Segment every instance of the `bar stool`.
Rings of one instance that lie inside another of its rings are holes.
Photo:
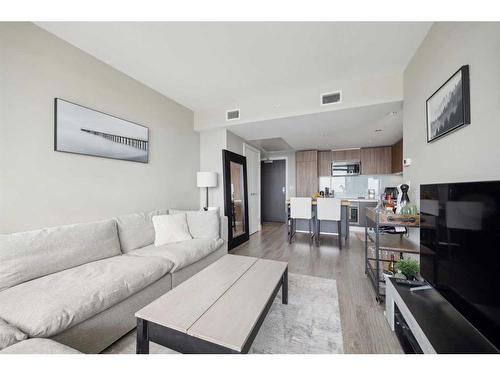
[[[296,227],[296,219],[303,219],[309,221],[309,228],[310,240],[312,243],[314,236],[314,231],[312,231],[312,227],[314,216],[312,210],[312,199],[307,197],[303,198],[292,197],[290,200],[290,218],[291,222],[290,225],[291,227],[289,233],[289,242],[291,245],[292,239],[296,233],[295,229]]]
[[[320,237],[321,223],[322,220],[337,221],[338,227],[338,233],[339,249],[342,249],[341,212],[341,199],[331,198],[317,198],[317,235],[316,240],[319,246]]]

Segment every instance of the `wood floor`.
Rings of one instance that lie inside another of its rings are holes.
[[[364,256],[363,243],[351,232],[350,244],[339,250],[336,237],[330,236],[321,236],[321,246],[310,245],[307,235],[298,233],[292,244],[288,244],[286,225],[279,223],[265,223],[262,230],[250,236],[250,240],[234,249],[231,253],[285,261],[289,262],[289,272],[333,279],[337,281],[345,353],[403,353],[394,333],[390,329],[383,313],[383,305],[379,305],[375,300],[373,288],[364,273],[363,260]]]

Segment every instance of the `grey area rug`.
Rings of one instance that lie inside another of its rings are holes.
[[[288,305],[281,305],[281,291],[277,296],[251,348],[249,353],[266,354],[303,354],[326,353],[343,353],[343,344],[336,280],[301,275],[289,273],[289,298]],[[135,354],[135,330],[134,330],[116,342],[104,351],[105,354]],[[175,354],[178,353],[154,343],[150,343],[150,354]]]

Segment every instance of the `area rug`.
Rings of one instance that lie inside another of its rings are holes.
[[[289,273],[289,296],[288,305],[281,305],[281,291],[276,298],[250,349],[250,353],[261,354],[290,354],[343,353],[343,344],[337,288],[335,280]],[[105,354],[135,354],[135,330],[134,330],[116,342],[104,351]],[[178,353],[154,343],[150,343],[150,354],[175,354]]]

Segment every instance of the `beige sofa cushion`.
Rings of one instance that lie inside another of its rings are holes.
[[[118,233],[122,252],[127,253],[132,250],[144,247],[153,243],[155,238],[155,232],[152,220],[152,217],[158,215],[165,215],[169,211],[166,209],[162,209],[160,210],[156,210],[149,213],[134,213],[120,216],[115,218],[118,226]]]
[[[161,246],[156,246],[152,245],[129,252],[130,255],[152,257],[159,257],[172,261],[174,265],[170,272],[173,272],[179,270],[205,257],[220,248],[224,242],[222,239],[211,240],[207,239],[192,239],[190,240],[168,244]]]
[[[49,339],[37,338],[33,338],[18,343],[9,347],[4,350],[0,351],[0,354],[82,354],[82,353],[70,347]]]
[[[121,254],[116,225],[114,219],[104,221],[70,225],[5,235],[0,235],[0,291],[27,281],[87,263]]]
[[[1,350],[18,342],[27,339],[27,335],[15,327],[0,319],[0,350]]]
[[[199,211],[195,212],[189,212],[186,214],[188,226],[190,232],[193,238],[198,239],[218,239],[220,236],[220,230],[219,226],[220,220],[218,213],[215,211]]]
[[[31,337],[50,337],[63,331],[72,326],[89,318],[123,300],[146,287],[168,273],[172,267],[172,263],[166,259],[123,255],[89,263],[24,283],[0,292],[0,317],[24,331]]]

